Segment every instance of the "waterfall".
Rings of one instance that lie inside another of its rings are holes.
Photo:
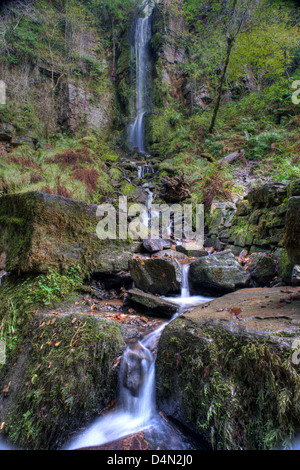
[[[213,300],[213,298],[210,298],[199,295],[191,295],[190,291],[189,282],[189,275],[190,263],[181,263],[181,274],[182,278],[181,283],[181,295],[178,297],[164,297],[165,299],[177,304],[179,307],[179,315],[186,309],[191,307],[195,307],[202,304]]]
[[[149,42],[151,38],[151,18],[152,8],[147,2],[143,10],[146,17],[136,19],[134,26],[134,31],[132,35],[131,56],[132,68],[135,61],[135,100],[134,121],[129,127],[129,146],[132,150],[136,149],[142,153],[146,153],[145,130],[144,121],[145,115],[149,109],[149,85],[151,76],[150,73],[151,64],[149,50]]]
[[[155,356],[153,352],[156,348],[161,334],[167,323],[165,323],[145,337],[144,339],[135,343],[128,345],[123,355],[119,375],[119,393],[116,409],[100,418],[66,447],[67,450],[71,450],[94,446],[101,446],[105,444],[145,430],[155,429],[155,438],[159,440],[166,439],[166,434],[171,441],[169,450],[175,448],[185,450],[186,446],[173,428],[162,420],[156,409],[155,396]],[[176,313],[170,321],[177,316]]]
[[[144,178],[146,174],[154,174],[155,171],[154,170],[153,166],[150,164],[145,164],[141,166],[139,166],[137,167],[138,173],[138,178]]]
[[[183,264],[182,267],[182,281],[181,294],[181,298],[186,298],[190,297],[189,280],[188,275],[189,277],[189,271],[190,265],[188,264]]]

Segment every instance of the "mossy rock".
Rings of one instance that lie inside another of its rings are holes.
[[[276,268],[276,263],[273,257],[266,253],[254,253],[249,256],[249,263],[247,263],[247,270],[250,274],[255,283],[260,286],[269,286],[272,280],[273,280],[277,273]]]
[[[6,259],[5,264],[6,271],[21,273],[44,273],[52,269],[56,271],[68,271],[70,267],[79,266],[84,274],[88,274],[92,272],[117,272],[128,268],[128,262],[132,255],[132,244],[126,240],[100,240],[95,232],[100,219],[96,217],[97,205],[93,204],[88,204],[60,196],[38,192],[29,192],[29,193],[9,195],[0,198],[0,251]]]
[[[114,399],[117,385],[117,371],[112,367],[124,349],[124,343],[119,329],[114,322],[88,315],[75,314],[77,315],[42,315],[38,317],[22,346],[22,350],[14,364],[1,379],[1,389],[10,384],[6,397],[1,396],[1,422],[5,422],[4,435],[19,448],[41,450],[59,449],[72,433],[95,418]]]
[[[274,253],[274,257],[278,262],[278,273],[280,277],[281,277],[283,281],[290,285],[292,282],[292,277],[294,265],[290,260],[288,256],[287,251],[283,248],[278,248]]]
[[[296,196],[290,198],[288,202],[288,208],[286,216],[286,229],[284,237],[284,247],[286,248],[290,261],[295,264],[300,264],[300,207],[300,196]]]
[[[191,263],[189,273],[189,278],[192,292],[197,293],[207,293],[210,295],[218,295],[230,292],[249,285],[250,279],[249,275],[238,262],[232,252],[229,250],[205,257],[201,258]]]
[[[248,198],[249,201],[252,206],[261,207],[270,207],[278,205],[282,203],[287,196],[287,185],[282,183],[268,183],[264,185],[253,189],[249,191]]]
[[[204,306],[200,306],[169,323],[163,331],[158,346],[156,369],[157,387],[156,391],[158,406],[166,415],[171,417],[204,439],[212,449],[225,450],[265,450],[289,446],[300,424],[300,384],[299,365],[292,363],[292,344],[299,335],[299,300],[290,303],[286,311],[287,318],[276,318],[278,302],[284,297],[287,301],[291,294],[284,294],[280,288],[244,289],[215,300]],[[240,318],[236,318],[233,311],[240,312]],[[260,321],[255,317],[261,317],[265,321]]]
[[[287,194],[289,198],[293,196],[300,196],[300,179],[298,179],[291,182],[288,187]]]

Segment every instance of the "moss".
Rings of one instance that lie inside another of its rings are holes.
[[[176,418],[187,424],[196,432],[207,440],[214,449],[271,449],[281,444],[285,444],[293,438],[296,423],[300,418],[300,377],[289,361],[289,353],[283,353],[268,341],[234,334],[221,327],[205,325],[198,329],[194,323],[182,319],[176,319],[164,331],[160,341],[157,362],[158,398],[159,404],[168,403],[168,410],[174,406]],[[175,336],[178,341],[172,341]]]
[[[62,274],[50,270],[48,274],[23,276],[19,277],[13,274],[5,278],[0,289],[0,339],[6,340],[7,358],[8,363],[13,359],[16,353],[28,331],[30,324],[35,313],[45,308],[53,308],[63,302],[68,301],[78,296],[77,289],[80,289],[82,280],[79,269],[73,268],[68,273]],[[3,374],[6,368],[0,366],[1,373]]]
[[[70,435],[74,431],[95,417],[114,398],[118,375],[112,366],[123,350],[123,341],[119,329],[115,323],[81,314],[74,316],[45,316],[34,325],[24,347],[23,353],[26,357],[25,364],[16,379],[17,397],[13,394],[8,397],[9,403],[6,409],[4,432],[11,441],[27,449],[49,450],[59,448]]]
[[[58,272],[64,272],[75,266],[80,266],[82,273],[87,275],[96,271],[101,271],[102,265],[108,265],[107,258],[111,259],[110,270],[114,271],[112,264],[119,256],[121,250],[130,252],[130,242],[117,240],[100,240],[95,233],[99,220],[96,216],[97,206],[54,195],[37,192],[31,192],[23,194],[11,195],[0,198],[0,215],[7,216],[7,222],[1,224],[0,241],[0,250],[7,253],[6,264],[6,270],[19,273],[35,273],[48,272],[51,268]],[[15,225],[14,219],[22,217],[24,221],[23,225]],[[121,268],[126,270],[126,259]]]

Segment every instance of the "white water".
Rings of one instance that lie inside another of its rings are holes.
[[[94,446],[100,446],[139,432],[143,430],[154,429],[162,440],[167,435],[172,437],[170,450],[179,450],[187,447],[176,435],[170,434],[170,428],[161,418],[156,409],[155,394],[155,352],[160,337],[167,324],[180,315],[182,308],[186,306],[190,298],[199,304],[212,300],[207,298],[199,296],[195,298],[189,296],[189,290],[188,277],[189,265],[185,264],[182,267],[182,283],[181,296],[171,299],[179,304],[178,312],[172,317],[170,321],[163,324],[140,341],[128,346],[123,355],[119,377],[119,390],[118,405],[115,411],[110,412],[96,420],[95,423],[68,445],[67,450],[77,449]]]
[[[163,425],[161,419],[156,410],[155,401],[155,358],[151,350],[156,348],[160,335],[166,324],[162,324],[158,329],[148,335],[141,341],[137,342],[135,346],[128,346],[123,356],[120,370],[118,408],[114,411],[96,420],[96,422],[71,443],[66,450],[79,449],[84,447],[97,446],[120,439],[132,434],[154,427],[158,427]],[[137,391],[135,389],[134,382],[135,376],[132,380],[130,373],[134,373],[135,366],[140,366],[140,376],[141,384]],[[138,355],[140,360],[134,363]],[[126,377],[126,368],[129,375]]]

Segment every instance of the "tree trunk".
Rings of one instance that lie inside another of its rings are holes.
[[[217,116],[221,100],[223,87],[229,62],[232,48],[234,44],[234,37],[228,35],[227,40],[227,45],[226,58],[224,66],[222,72],[219,85],[218,94],[216,102],[213,113],[213,115],[209,130],[209,133],[212,133],[213,129],[214,129]]]

